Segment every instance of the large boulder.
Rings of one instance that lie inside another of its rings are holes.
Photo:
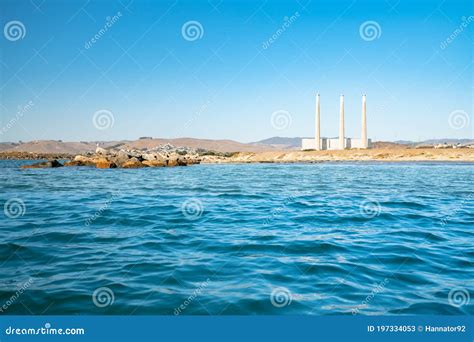
[[[97,160],[95,166],[96,164],[96,168],[116,168],[117,166],[116,164],[111,161],[104,159],[99,159],[101,160]]]
[[[70,166],[68,167],[77,166],[87,166],[86,164],[81,161],[71,160],[73,161],[68,161],[64,163],[64,166]]]
[[[177,166],[178,166],[178,158],[171,158],[166,160],[166,166],[170,167]]]
[[[105,149],[100,147],[97,147],[95,153],[101,155],[107,155],[108,153],[109,152]]]
[[[156,153],[143,153],[142,156],[143,159],[149,161],[156,160],[158,156]]]
[[[150,167],[162,167],[166,166],[166,164],[165,160],[145,160],[141,163]]]
[[[77,165],[80,166],[95,166],[96,164],[96,160],[94,157],[90,157],[79,155],[77,155],[73,160],[73,162],[77,162]]]
[[[126,151],[130,157],[134,157],[140,160],[143,160],[143,156],[142,158],[143,152],[141,151],[133,150],[129,150],[127,151]]]
[[[54,160],[43,162],[36,163],[31,165],[24,165],[20,168],[28,169],[33,168],[52,168],[61,167],[64,165],[60,163],[60,162],[55,159]]]
[[[131,160],[126,162],[120,167],[125,168],[139,168],[145,167],[149,166],[137,160]],[[135,157],[134,159],[136,159]]]
[[[116,165],[121,166],[131,160],[131,155],[129,155],[126,151],[122,150],[121,149],[118,153],[112,156],[108,156],[107,159],[115,163]]]

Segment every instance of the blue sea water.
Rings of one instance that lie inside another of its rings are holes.
[[[381,315],[420,314],[474,314],[474,169],[472,164],[450,163],[353,163],[198,165],[188,167],[102,170],[92,168],[18,169],[32,161],[0,161],[0,203],[2,207],[0,233],[0,314],[135,314],[194,315],[246,314]]]

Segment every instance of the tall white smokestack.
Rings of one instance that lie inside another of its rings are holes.
[[[363,95],[362,98],[362,125],[361,138],[362,148],[363,148],[367,149],[368,147],[367,130],[366,115],[366,95]]]
[[[320,141],[321,143],[320,134],[320,94],[317,94],[316,101],[316,113],[315,132],[315,149],[317,150],[321,150],[321,148]]]
[[[339,134],[339,149],[341,149],[341,150],[345,148],[345,142],[344,115],[344,95],[340,95],[340,115]]]

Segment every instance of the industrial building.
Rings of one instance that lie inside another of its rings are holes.
[[[302,150],[329,150],[358,149],[366,149],[371,147],[371,140],[367,138],[366,102],[366,95],[362,95],[362,117],[361,138],[351,138],[345,137],[344,116],[344,95],[340,95],[339,131],[339,134],[337,138],[322,138],[320,134],[320,95],[317,93],[316,102],[315,138],[302,139]]]

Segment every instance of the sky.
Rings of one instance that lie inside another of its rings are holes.
[[[0,23],[3,33],[0,39],[0,141],[60,140],[79,141],[134,139],[144,136],[167,138],[188,137],[252,142],[274,136],[295,137],[314,137],[315,96],[321,95],[321,135],[329,137],[338,136],[339,94],[345,95],[346,136],[360,137],[361,95],[367,94],[368,137],[377,140],[422,140],[434,138],[474,138],[473,109],[473,49],[474,13],[472,1],[445,0],[353,0],[241,1],[203,0],[176,1],[124,0],[119,1],[1,0],[0,5]]]

